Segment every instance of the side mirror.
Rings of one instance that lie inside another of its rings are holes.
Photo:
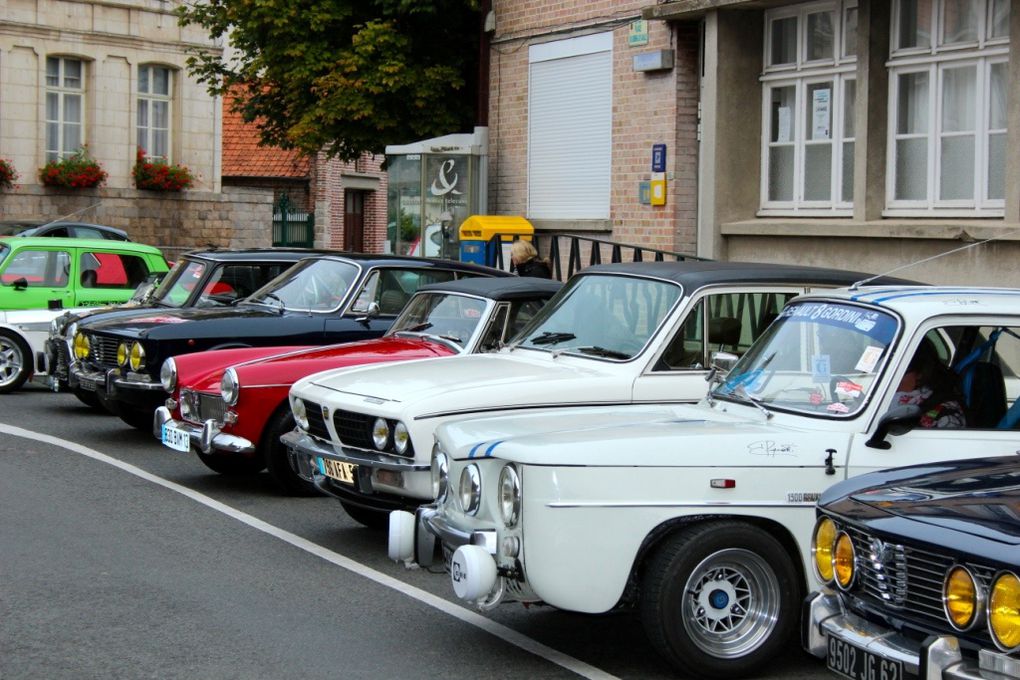
[[[24,290],[28,288],[28,282],[26,278],[22,277],[13,281],[13,286],[14,290],[19,291]]]
[[[737,355],[727,352],[721,351],[713,351],[710,356],[710,367],[723,374],[728,373],[735,365],[739,358]]]
[[[368,321],[380,315],[380,307],[378,302],[374,301],[369,303],[364,316],[356,318],[356,321],[367,325]]]
[[[864,443],[867,447],[885,450],[891,448],[891,444],[885,438],[890,435],[897,436],[905,434],[915,428],[920,421],[921,409],[915,405],[903,405],[892,408],[880,419],[875,431],[869,440]]]

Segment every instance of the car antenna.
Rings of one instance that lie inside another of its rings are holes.
[[[101,201],[83,208],[40,225],[42,227],[65,221],[74,216],[100,206],[103,202]]]
[[[866,285],[872,281],[889,275],[902,270],[962,251],[1004,238],[1020,231],[1020,227],[1011,229],[994,237],[968,244],[963,246],[894,268],[883,273],[878,274],[854,283],[849,288],[849,290],[856,290],[861,286]]]

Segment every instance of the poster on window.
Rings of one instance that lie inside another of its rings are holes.
[[[812,108],[813,130],[812,139],[830,139],[831,105],[831,89],[826,89],[819,88],[812,91]]]
[[[778,128],[776,136],[776,141],[782,143],[790,142],[792,138],[792,119],[790,107],[779,107],[777,111],[777,124]]]

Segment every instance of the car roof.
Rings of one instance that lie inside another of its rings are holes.
[[[675,281],[690,291],[710,285],[763,283],[768,284],[815,284],[837,286],[848,286],[873,276],[867,273],[809,266],[763,263],[693,260],[676,261],[617,263],[593,265],[581,270],[576,276],[608,273],[649,276]],[[918,283],[892,277],[883,277],[879,281],[900,284]]]
[[[375,266],[398,265],[414,267],[440,267],[454,269],[460,271],[477,273],[486,276],[497,276],[508,277],[512,276],[509,272],[491,267],[447,259],[381,254],[359,253],[336,251],[315,251],[309,257],[321,257],[355,262],[365,267]]]
[[[58,237],[28,237],[9,236],[0,238],[0,242],[15,245],[19,248],[38,247],[44,247],[53,248],[63,244],[70,247],[85,248],[103,250],[145,252],[162,255],[161,251],[156,247],[136,242],[105,239],[93,239]]]
[[[92,223],[72,221],[60,220],[27,227],[21,231],[40,230],[49,230],[60,226],[81,227],[90,228],[102,231],[113,233],[121,236],[123,240],[129,240],[128,233],[123,229],[106,225]]]
[[[562,283],[553,280],[540,278],[511,276],[490,278],[480,277],[471,277],[448,282],[436,283],[424,285],[418,288],[418,292],[446,292],[478,295],[495,300],[507,300],[536,297],[545,295],[550,296],[556,292],[562,287]]]
[[[803,300],[818,299],[832,299],[867,303],[894,311],[909,320],[919,322],[931,316],[947,314],[970,314],[1015,316],[1020,315],[1020,289],[958,286],[864,286],[857,288],[847,288],[812,292],[797,299]]]
[[[302,248],[249,248],[245,249],[207,249],[187,251],[179,256],[181,259],[185,258],[202,259],[216,261],[247,261],[256,260],[292,262],[311,256],[331,252]]]

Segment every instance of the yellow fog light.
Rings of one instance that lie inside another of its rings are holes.
[[[816,524],[812,540],[812,553],[817,576],[824,584],[830,584],[833,579],[833,552],[837,528],[835,524],[831,519],[824,517],[819,519]]]
[[[130,366],[133,371],[139,371],[145,367],[145,352],[143,347],[140,342],[135,342],[130,348],[129,362]]]
[[[125,342],[118,345],[116,359],[118,366],[123,367],[128,363],[130,350],[128,343]]]
[[[949,621],[957,630],[965,631],[974,624],[981,607],[981,593],[973,576],[967,568],[958,565],[953,567],[948,571],[944,580],[942,597],[944,610]]]
[[[835,541],[834,548],[833,569],[836,582],[840,588],[847,589],[852,585],[855,573],[855,553],[851,537],[845,532],[840,532]]]
[[[1020,580],[1013,572],[1003,572],[997,576],[993,583],[988,602],[988,625],[993,639],[1000,649],[1007,652],[1012,652],[1020,648]]]
[[[73,345],[74,354],[77,359],[82,360],[87,358],[90,351],[90,344],[88,338],[82,333],[78,333],[74,336]]]

